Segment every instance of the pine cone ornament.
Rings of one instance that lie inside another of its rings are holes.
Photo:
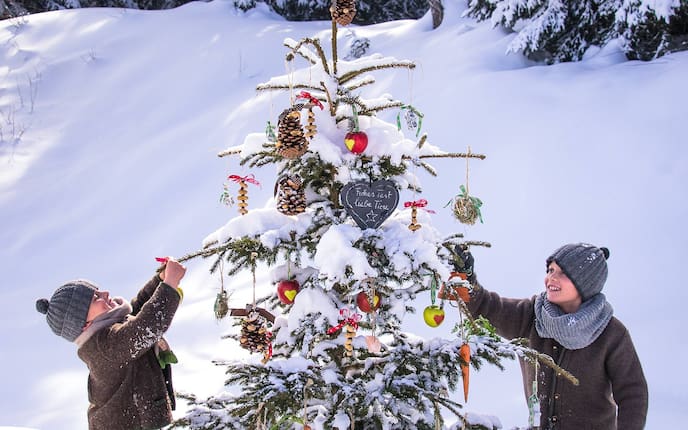
[[[278,179],[275,192],[277,200],[277,210],[286,215],[296,215],[305,211],[306,205],[306,200],[305,193],[302,187],[302,180],[297,176],[289,176],[285,175]]]
[[[339,25],[344,26],[350,24],[355,16],[356,12],[356,4],[355,0],[333,0],[330,8],[331,16]]]
[[[270,339],[265,321],[257,312],[251,312],[242,322],[240,342],[240,346],[252,352],[257,352],[264,353],[269,349]]]
[[[279,118],[278,125],[278,138],[275,146],[278,154],[285,158],[291,159],[298,158],[306,152],[308,147],[308,143],[301,124],[301,115],[300,111],[294,108],[289,108],[282,112]]]

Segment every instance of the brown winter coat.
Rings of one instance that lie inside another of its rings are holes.
[[[535,327],[534,296],[530,299],[505,299],[494,293],[478,288],[467,306],[475,316],[482,315],[491,321],[500,335],[508,339],[525,338],[533,349],[551,356],[562,367],[579,379],[581,385],[575,386],[546,366],[539,366],[538,389],[541,412],[541,429],[572,430],[639,430],[644,428],[648,404],[647,384],[639,360],[629,333],[621,322],[613,317],[598,339],[588,346],[577,350],[567,350],[554,340],[539,337]],[[535,369],[534,364],[521,360],[521,365],[526,399],[531,395]]]
[[[122,323],[117,323],[96,333],[79,348],[78,355],[87,365],[89,370],[88,391],[90,405],[88,411],[89,430],[140,430],[157,429],[170,423],[172,419],[171,407],[173,395],[168,394],[168,383],[171,388],[171,374],[164,375],[153,347],[168,329],[180,301],[180,297],[176,290],[164,283],[156,276],[147,283],[132,302],[133,317]]]

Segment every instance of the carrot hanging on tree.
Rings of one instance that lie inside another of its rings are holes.
[[[470,354],[470,348],[468,343],[463,343],[459,351],[459,355],[461,359],[460,367],[461,369],[463,384],[464,396],[465,402],[467,402],[469,386],[469,376]]]

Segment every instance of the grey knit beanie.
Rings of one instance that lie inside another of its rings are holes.
[[[41,313],[45,314],[48,324],[54,333],[72,342],[81,334],[85,325],[90,305],[97,287],[88,281],[80,280],[75,280],[67,283],[57,289],[49,301],[43,298],[36,301],[36,309]]]
[[[609,250],[603,247],[599,248],[593,245],[582,243],[564,245],[555,251],[546,261],[547,268],[553,260],[573,283],[581,296],[582,300],[585,301],[601,292],[607,278],[608,270],[606,260],[609,256]]]

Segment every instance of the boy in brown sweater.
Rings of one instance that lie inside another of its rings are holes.
[[[467,305],[474,315],[482,315],[489,319],[500,335],[508,339],[527,338],[530,347],[552,357],[558,365],[570,372],[579,379],[580,384],[575,386],[547,367],[540,366],[536,375],[536,366],[521,359],[524,389],[527,399],[533,399],[531,407],[540,411],[540,421],[533,424],[541,429],[556,430],[642,430],[645,425],[648,403],[647,384],[631,338],[625,326],[613,316],[612,308],[601,291],[607,278],[608,249],[582,243],[563,245],[546,259],[545,291],[528,299],[514,299],[504,298],[481,287],[472,273],[473,257],[465,250],[458,249],[464,268],[473,286],[471,298]],[[533,381],[537,381],[537,397],[533,396]]]
[[[172,388],[170,363],[177,362],[163,337],[169,327],[182,297],[179,284],[187,269],[173,259],[167,258],[163,270],[149,281],[130,303],[120,297],[111,297],[107,291],[101,291],[92,283],[82,280],[71,281],[58,288],[50,299],[39,299],[36,303],[37,310],[46,315],[47,321],[54,333],[76,344],[79,357],[87,364],[89,370],[88,389],[89,404],[88,415],[89,430],[145,430],[158,429],[170,423],[174,406],[174,393]]]

